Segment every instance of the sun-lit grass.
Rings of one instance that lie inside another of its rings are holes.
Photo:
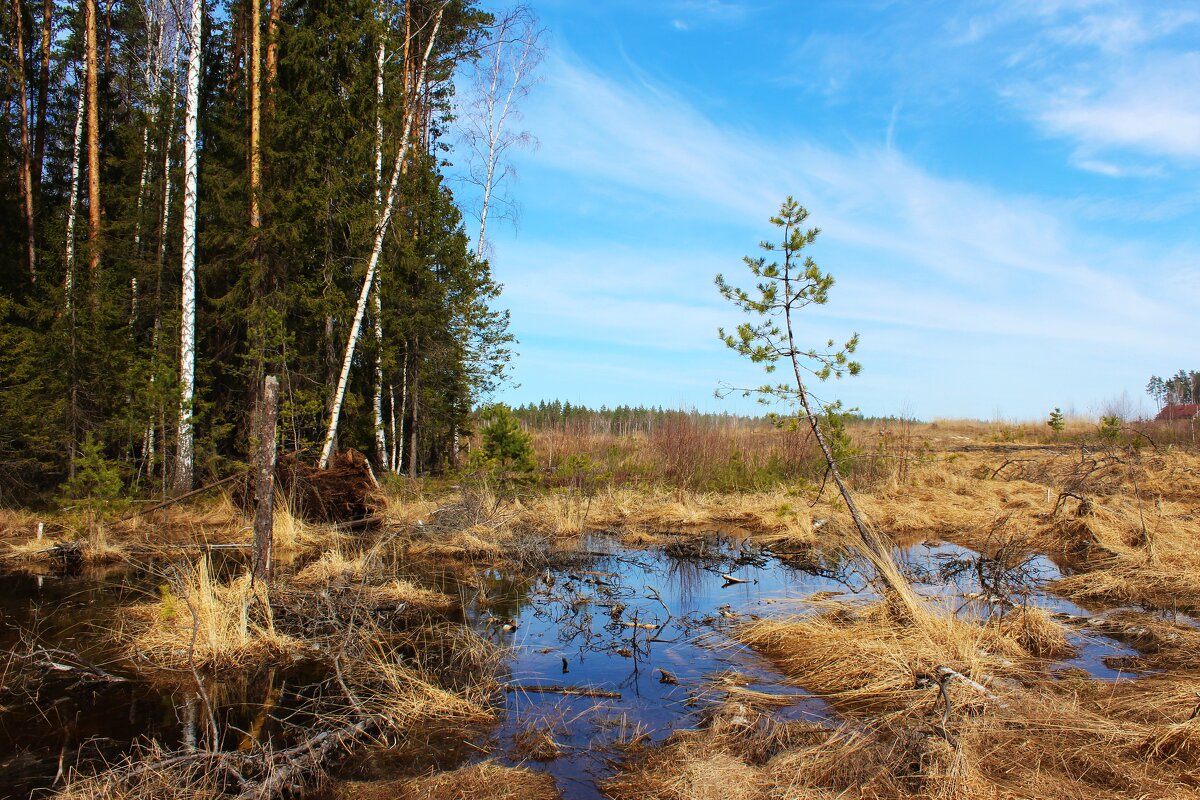
[[[159,601],[130,609],[129,614],[135,630],[129,642],[130,656],[136,660],[163,667],[178,668],[193,665],[199,668],[219,668],[234,667],[256,659],[278,656],[295,650],[300,642],[275,630],[265,586],[244,574],[227,582],[220,582],[213,576],[207,558],[201,558],[190,568],[179,573],[173,581],[162,586]]]

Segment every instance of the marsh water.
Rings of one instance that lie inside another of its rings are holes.
[[[346,778],[393,778],[492,758],[549,772],[567,798],[602,798],[598,782],[610,774],[629,746],[659,742],[676,729],[695,727],[718,702],[768,694],[776,716],[831,721],[836,712],[729,636],[731,626],[750,619],[803,613],[814,598],[871,596],[870,585],[852,563],[832,553],[768,551],[733,535],[681,536],[653,549],[626,549],[602,534],[584,538],[576,549],[534,566],[435,570],[426,565],[396,564],[396,569],[463,601],[451,621],[468,626],[503,649],[504,665],[496,698],[499,721],[473,736],[390,743],[356,755],[342,769]],[[12,654],[39,647],[67,652],[124,680],[80,681],[76,674],[51,668],[33,685],[19,686],[7,668],[0,698],[0,797],[35,797],[72,770],[114,760],[138,743],[173,749],[195,741],[198,699],[187,680],[148,683],[137,678],[135,666],[123,661],[115,643],[121,608],[156,597],[172,566],[166,562],[79,572],[10,573],[0,576],[0,647]],[[1059,575],[1059,567],[1043,556],[999,566],[960,546],[924,541],[901,549],[898,555],[918,590],[959,614],[982,614],[991,600],[980,589],[1010,582],[1014,600],[1080,618],[1094,613],[1041,590],[1043,583]],[[329,679],[304,661],[205,678],[226,749],[288,736],[289,720]],[[1100,681],[1128,677],[1113,665],[1135,651],[1103,635],[1070,633],[1079,655],[1053,666],[1054,670],[1081,669]],[[215,554],[218,570],[230,575],[241,568],[240,554]]]

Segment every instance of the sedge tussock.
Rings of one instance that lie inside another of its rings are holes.
[[[1048,612],[1034,606],[1023,606],[1010,609],[1002,617],[994,618],[993,627],[998,633],[1011,639],[1021,646],[1024,651],[1035,658],[1054,661],[1065,659],[1076,655],[1076,648],[1070,644],[1065,626],[1050,617]]]
[[[289,595],[297,591],[334,590],[351,592],[355,598],[369,605],[402,604],[411,609],[444,609],[453,606],[453,600],[444,594],[423,588],[401,578],[379,581],[382,566],[368,554],[362,553],[348,557],[337,550],[327,550],[320,557],[303,568],[290,580]]]
[[[304,550],[311,547],[328,546],[332,540],[336,540],[336,533],[331,527],[307,522],[294,512],[288,504],[286,496],[277,489],[273,509],[273,522],[272,539],[274,547],[282,551]]]
[[[37,516],[32,512],[19,509],[5,508],[0,508],[0,537],[10,537],[19,538],[25,536],[34,536],[39,522],[44,522],[46,518]]]
[[[352,696],[353,711],[379,721],[386,730],[407,731],[420,724],[456,725],[468,722],[483,722],[492,718],[487,699],[494,685],[484,672],[476,675],[469,685],[456,689],[447,688],[427,670],[413,664],[397,649],[380,641],[377,630],[364,629],[358,632],[358,642],[345,648],[347,654],[345,672],[341,678]]]
[[[919,677],[935,674],[938,667],[947,667],[980,682],[991,676],[1012,675],[1017,668],[1013,661],[1024,653],[1010,640],[996,632],[931,610],[912,620],[912,608],[899,613],[885,602],[862,605],[835,602],[818,604],[819,612],[792,619],[761,620],[740,628],[736,637],[773,660],[794,682],[828,698],[835,706],[851,714],[930,710],[937,701],[937,687],[922,686]],[[974,689],[953,687],[950,691],[963,695],[963,702],[978,702],[982,698]]]
[[[219,753],[213,753],[210,758],[196,757],[182,766],[159,766],[172,760],[170,754],[152,744],[133,753],[97,774],[80,774],[68,770],[66,786],[50,795],[57,800],[215,800],[227,796],[221,789],[223,771]]]
[[[297,641],[275,630],[265,587],[245,574],[221,584],[211,575],[209,561],[203,557],[178,577],[172,584],[161,587],[161,597],[158,602],[135,607],[128,612],[135,629],[130,641],[131,657],[160,667],[179,668],[193,664],[198,668],[232,668],[254,659],[283,655],[300,646]]]
[[[1098,568],[1070,575],[1052,582],[1048,587],[1054,592],[1082,604],[1095,603],[1111,603],[1121,605],[1143,603],[1155,607],[1170,609],[1177,608],[1191,609],[1200,608],[1200,574],[1190,573],[1181,568],[1164,565],[1151,565],[1125,560],[1114,560]]]
[[[36,538],[8,541],[4,543],[5,550],[3,556],[6,560],[21,561],[40,560],[46,558],[58,542],[47,537],[40,540]]]
[[[1196,764],[1200,757],[1200,719],[1193,718],[1182,722],[1157,726],[1142,744],[1142,751],[1146,757],[1153,759],[1177,759],[1186,764]]]
[[[471,766],[421,777],[375,783],[344,784],[338,793],[339,800],[558,800],[560,795],[551,776],[525,767],[506,767],[491,761],[485,761]]]
[[[551,761],[560,757],[563,753],[563,747],[555,738],[553,725],[545,722],[539,723],[531,722],[522,726],[513,736],[513,754],[522,760],[543,761]]]
[[[447,535],[434,534],[431,538],[418,539],[410,544],[409,551],[411,555],[424,557],[459,559],[498,559],[505,553],[505,545],[513,540],[511,532],[494,529],[481,524],[468,529],[455,531]]]

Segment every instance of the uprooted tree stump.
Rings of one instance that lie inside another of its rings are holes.
[[[275,467],[275,485],[294,516],[309,522],[351,522],[369,517],[375,510],[374,498],[378,487],[372,468],[363,454],[352,448],[336,453],[328,469],[323,469],[303,463],[295,454],[281,455]],[[234,501],[242,508],[248,510],[253,507],[254,487],[251,477],[239,484],[234,494]]]

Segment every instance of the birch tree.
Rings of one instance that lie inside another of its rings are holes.
[[[180,340],[180,395],[176,471],[174,483],[176,491],[184,492],[192,489],[194,452],[193,409],[194,397],[196,253],[197,169],[198,122],[202,36],[203,0],[192,0],[188,33],[189,53],[185,115],[182,269]]]
[[[99,129],[97,36],[97,15],[96,0],[84,0],[86,49],[87,134],[88,142],[88,209],[89,231],[89,270],[94,274],[100,265],[100,229],[101,223]]]
[[[470,101],[465,106],[463,136],[468,148],[469,168],[466,179],[480,190],[479,223],[476,245],[477,256],[484,257],[485,234],[489,213],[493,203],[510,207],[510,200],[504,192],[504,183],[514,170],[506,157],[511,148],[535,146],[536,141],[528,131],[513,130],[512,124],[520,120],[519,102],[528,95],[534,81],[534,72],[543,58],[542,32],[537,19],[529,8],[521,5],[503,15],[493,29],[483,57],[472,74]]]
[[[65,302],[68,309],[72,308],[74,285],[75,238],[76,216],[78,203],[81,165],[81,156],[86,90],[86,76],[77,76],[78,97],[73,139],[70,186],[66,226],[64,259],[65,265],[65,276],[64,280]]]
[[[390,463],[382,401],[383,389],[383,353],[384,341],[381,290],[377,284],[373,293],[374,326],[376,345],[373,398],[373,404],[376,456],[380,469],[389,470]],[[375,201],[378,214],[382,206],[383,178],[383,108],[384,100],[387,33],[390,26],[381,4],[380,15],[381,26],[376,58],[375,159]]]
[[[403,130],[393,165],[390,183],[375,227],[374,242],[348,337],[340,374],[336,388],[319,463],[320,468],[327,468],[332,455],[351,367],[361,331],[362,322],[374,283],[376,273],[393,212],[403,164],[409,150],[418,103],[411,101],[406,109]],[[445,6],[441,6],[435,14],[429,39],[423,56],[414,90],[419,92],[424,85],[429,60],[435,45]]]

